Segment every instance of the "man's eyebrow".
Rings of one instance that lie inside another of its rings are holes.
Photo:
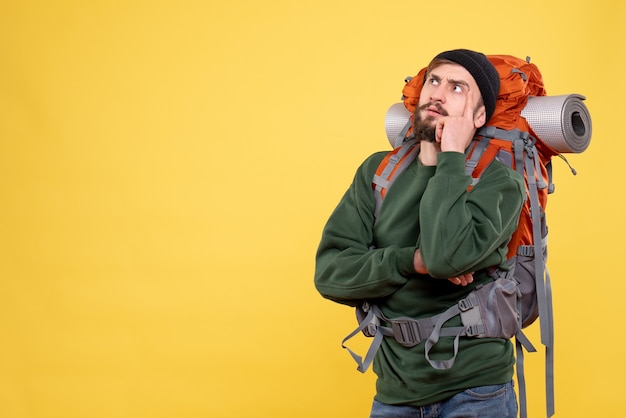
[[[469,83],[463,80],[457,80],[449,78],[447,79],[448,83],[455,85],[460,85],[464,86],[468,89],[470,88]],[[440,76],[432,72],[428,74],[427,78],[430,79],[440,82],[442,79]]]
[[[469,83],[463,80],[460,80],[448,79],[448,82],[451,84],[458,85],[462,85],[468,88],[469,90]]]

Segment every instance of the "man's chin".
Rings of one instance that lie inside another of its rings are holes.
[[[420,114],[414,125],[414,133],[416,138],[420,141],[424,140],[430,142],[435,142],[435,135],[436,121],[434,117],[428,116],[422,119],[423,114],[420,111]]]
[[[435,127],[433,126],[416,126],[416,128],[414,132],[416,138],[420,141],[435,142]]]

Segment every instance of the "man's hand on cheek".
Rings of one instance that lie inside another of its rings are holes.
[[[463,153],[473,138],[477,127],[474,120],[473,101],[473,92],[469,91],[466,98],[463,114],[459,116],[449,116],[439,119],[437,122],[435,133],[436,140],[441,144],[441,151],[447,152],[448,151]]]

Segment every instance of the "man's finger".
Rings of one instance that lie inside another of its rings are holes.
[[[435,141],[437,142],[441,142],[442,137],[444,128],[445,118],[440,118],[437,122],[435,132]]]

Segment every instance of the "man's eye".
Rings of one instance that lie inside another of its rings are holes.
[[[453,91],[458,93],[462,93],[463,91],[463,87],[460,85],[456,85],[453,87]]]
[[[437,79],[433,77],[432,76],[429,80],[429,84],[434,85],[438,85],[438,83],[439,83]]]

